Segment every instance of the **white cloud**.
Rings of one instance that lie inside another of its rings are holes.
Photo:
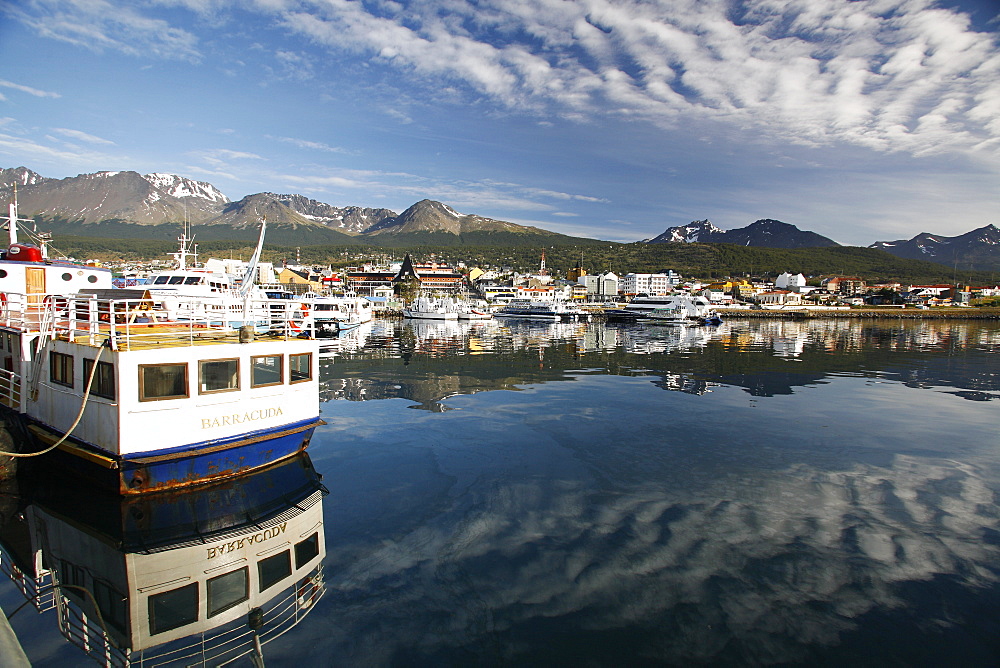
[[[497,0],[472,3],[453,0],[408,6],[405,11],[386,4],[376,16],[362,2],[317,2],[311,11],[276,9],[285,27],[329,48],[366,54],[374,61],[431,79],[460,80],[478,93],[512,109],[555,111],[567,116],[586,117],[608,113],[675,125],[689,113],[765,130],[771,136],[806,144],[846,141],[885,151],[933,152],[970,147],[1000,135],[996,106],[1000,93],[1000,69],[994,36],[971,30],[967,15],[935,7],[927,0],[887,0],[845,3],[840,0],[762,0],[746,3],[739,24],[730,18],[741,9],[730,2],[690,0],[611,0],[524,2]],[[925,119],[942,98],[953,102]]]
[[[276,140],[302,148],[322,151],[327,152],[347,154],[350,152],[340,147],[329,146],[325,143],[288,137],[275,137]]]
[[[68,138],[86,142],[86,143],[104,145],[114,145],[114,142],[77,130],[62,128],[53,128],[53,131]]]
[[[40,90],[32,87],[27,86],[4,80],[0,80],[0,87],[13,89],[36,97],[47,98],[57,98],[61,97],[58,93]]]
[[[0,11],[34,29],[42,36],[58,40],[95,51],[114,50],[136,56],[193,61],[200,60],[196,38],[189,31],[171,26],[167,20],[146,16],[132,4],[110,0],[27,0],[19,3],[4,3]]]

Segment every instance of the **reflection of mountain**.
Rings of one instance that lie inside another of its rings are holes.
[[[479,323],[390,323],[368,337],[366,344],[323,363],[324,399],[362,400],[405,397],[430,410],[442,410],[442,401],[451,396],[490,390],[511,390],[534,383],[568,380],[581,373],[661,377],[656,384],[664,389],[701,393],[712,383],[742,387],[755,397],[791,394],[798,388],[823,382],[829,375],[870,374],[918,386],[953,387],[969,399],[985,400],[999,397],[1000,380],[989,363],[1000,336],[990,325],[928,322],[875,324],[852,320],[771,321],[730,322],[719,328],[666,328],[618,327],[601,324]]]
[[[264,645],[299,623],[323,594],[322,563],[326,551],[322,520],[323,486],[305,453],[270,468],[226,483],[133,498],[103,495],[70,481],[27,482],[20,492],[27,501],[22,515],[0,530],[6,572],[39,612],[57,608],[59,629],[70,642],[97,660],[112,666],[175,664],[215,665],[254,653],[255,637]],[[261,624],[256,634],[247,628],[248,613],[259,609]]]

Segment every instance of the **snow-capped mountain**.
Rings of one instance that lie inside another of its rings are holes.
[[[726,243],[750,246],[777,248],[801,248],[839,246],[835,241],[813,232],[801,230],[795,226],[780,221],[769,219],[761,219],[744,228],[723,231],[707,220],[695,221],[688,225],[669,228],[663,233],[652,239],[646,240],[650,243],[680,242],[685,243]]]
[[[531,226],[524,226],[471,214],[461,214],[446,204],[426,199],[416,203],[397,216],[386,219],[366,230],[365,235],[404,234],[411,233],[442,232],[457,235],[468,234],[473,232],[554,235],[555,233]]]
[[[648,243],[677,242],[691,243],[700,242],[707,242],[712,235],[723,234],[723,230],[717,227],[707,220],[694,221],[687,225],[668,228],[665,232],[654,238],[643,240]]]
[[[869,246],[903,258],[929,260],[963,269],[991,270],[1000,268],[1000,228],[991,224],[954,237],[924,233],[919,234],[908,240],[888,241],[879,241]]]
[[[230,199],[212,185],[206,182],[194,180],[172,174],[153,173],[143,175],[144,178],[157,188],[176,198],[199,198],[214,203],[228,204]]]
[[[293,194],[276,195],[269,193],[265,193],[305,218],[319,224],[348,233],[362,233],[385,220],[396,216],[395,212],[387,209],[377,208],[367,208],[355,206],[339,207],[307,198],[301,195]]]

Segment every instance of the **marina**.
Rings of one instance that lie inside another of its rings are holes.
[[[497,320],[470,322],[375,320],[330,340],[318,366],[321,424],[310,441],[309,460],[323,484],[323,591],[306,618],[263,646],[267,666],[290,666],[319,655],[336,664],[545,663],[554,660],[618,666],[623,659],[655,662],[814,665],[818,662],[991,665],[998,650],[990,621],[1000,610],[1000,584],[991,567],[1000,555],[992,537],[999,514],[1000,463],[994,450],[999,330],[996,322],[728,319],[718,327],[649,327],[628,324]],[[51,611],[28,608],[10,619],[34,666],[78,665],[81,648],[61,639]],[[21,472],[13,497],[53,517],[64,514]],[[176,507],[155,493],[135,496],[146,518]],[[26,600],[13,581],[0,590],[0,605],[9,614]],[[243,487],[229,482],[229,499]],[[220,544],[206,536],[202,550]]]

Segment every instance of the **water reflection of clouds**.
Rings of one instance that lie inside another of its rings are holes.
[[[437,472],[456,481],[434,514],[405,528],[396,524],[390,537],[346,535],[348,559],[331,565],[335,629],[315,642],[345,663],[544,662],[546,655],[588,659],[606,665],[611,659],[588,645],[587,637],[627,636],[631,657],[653,661],[765,663],[810,661],[850,637],[864,637],[883,654],[847,656],[858,661],[920,659],[927,645],[961,625],[967,646],[953,648],[955,660],[992,640],[976,635],[985,628],[974,607],[949,609],[945,617],[929,618],[920,637],[884,635],[912,610],[949,594],[942,577],[959,579],[967,597],[996,588],[999,547],[981,538],[997,531],[997,459],[986,440],[992,431],[984,417],[937,447],[942,455],[922,454],[898,428],[932,408],[934,402],[899,385],[864,385],[863,378],[840,378],[842,394],[775,399],[771,414],[752,417],[733,388],[721,391],[745,430],[720,443],[707,415],[681,415],[689,400],[637,393],[637,379],[596,379],[577,391],[601,392],[605,402],[573,410],[571,392],[558,384],[545,387],[546,414],[534,412],[529,397],[498,392],[455,400],[465,409],[440,417],[449,422],[421,441],[405,438],[406,446],[432,450]],[[881,410],[898,405],[883,417],[883,442],[847,440],[862,424],[837,424],[824,440],[811,442],[791,420],[768,425],[794,402],[834,403],[858,391]],[[924,439],[946,438],[950,428],[933,424]],[[629,403],[634,412],[617,422],[610,417]],[[392,442],[397,428],[386,428],[378,438]],[[865,449],[880,449],[882,457],[866,458]],[[880,401],[876,395],[888,391],[899,396]],[[492,415],[492,425],[473,416]],[[954,400],[940,414],[964,403]]]

